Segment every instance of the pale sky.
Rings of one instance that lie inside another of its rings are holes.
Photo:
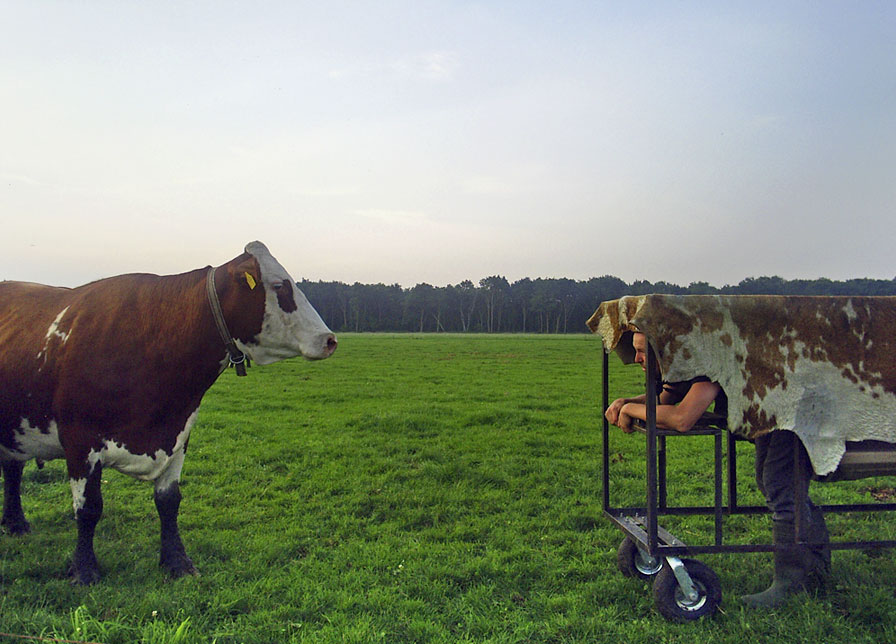
[[[255,238],[264,242],[296,279],[445,285],[492,276],[585,278],[610,274],[625,279],[725,285],[764,275],[797,278],[896,278],[896,3],[831,1],[660,2],[545,1],[193,2],[0,0],[0,215],[2,221],[0,277],[69,286],[125,272],[177,273],[230,260]]]

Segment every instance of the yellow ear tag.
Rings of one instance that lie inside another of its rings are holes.
[[[245,275],[246,280],[250,288],[250,289],[254,289],[256,286],[256,282],[254,278],[250,273],[246,272]]]

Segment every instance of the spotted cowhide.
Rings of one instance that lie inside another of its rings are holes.
[[[592,332],[601,334],[606,351],[615,351],[626,364],[634,360],[630,331],[644,332],[655,349],[664,380],[674,383],[703,375],[720,384],[729,398],[728,423],[731,430],[750,439],[777,428],[796,431],[806,446],[816,473],[822,476],[835,470],[845,450],[845,442],[872,439],[896,443],[896,297],[708,296],[647,295],[626,297],[602,303],[587,323]]]

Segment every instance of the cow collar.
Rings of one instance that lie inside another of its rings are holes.
[[[208,299],[217,328],[227,350],[231,366],[235,367],[238,376],[245,376],[248,363],[248,358],[236,345],[234,340],[228,330],[221,308],[215,285],[215,267],[210,267],[207,273],[207,278],[206,282]]]

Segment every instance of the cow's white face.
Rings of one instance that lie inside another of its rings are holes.
[[[265,306],[261,332],[249,345],[238,341],[239,346],[257,363],[263,365],[299,355],[312,360],[328,358],[335,351],[337,344],[336,337],[326,325],[287,272],[262,243],[253,241],[244,249],[258,261],[262,283],[255,286],[264,288]]]

